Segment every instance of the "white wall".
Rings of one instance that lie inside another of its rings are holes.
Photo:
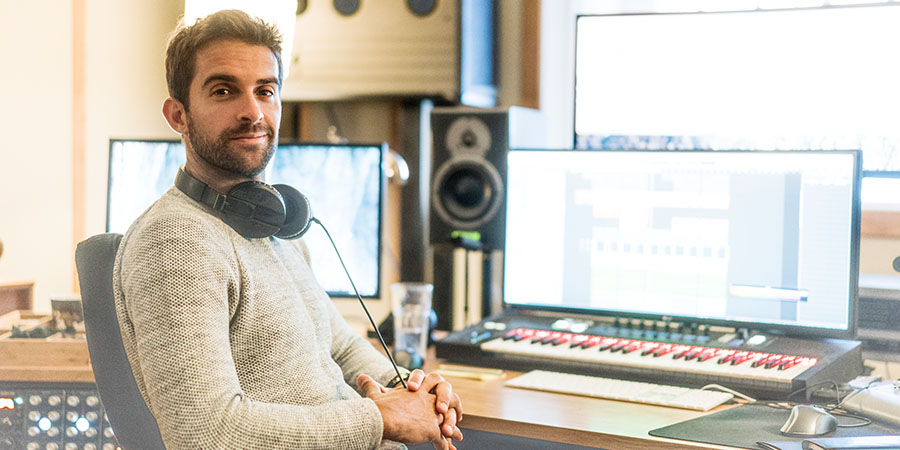
[[[164,63],[167,38],[183,11],[184,0],[155,0],[151,2],[111,0],[86,0],[86,163],[86,186],[85,227],[87,236],[105,232],[108,151],[110,138],[178,139],[178,135],[169,129],[161,113],[162,104],[167,96]]]
[[[4,253],[0,259],[0,280],[29,280],[35,282],[34,305],[36,310],[49,312],[49,296],[74,291],[73,126],[83,125],[86,138],[86,204],[83,214],[87,236],[105,231],[106,180],[109,137],[169,138],[173,136],[159,112],[166,95],[163,64],[163,53],[167,36],[184,6],[181,0],[146,2],[103,0],[85,0],[85,115],[76,119],[73,112],[73,32],[74,14],[72,1],[44,0],[3,0],[0,4],[0,51],[5,61],[0,76],[0,98],[4,99],[0,120],[3,142],[0,149],[0,239],[4,244]]]
[[[72,159],[73,93],[72,2],[52,0],[1,0],[0,5],[0,54],[4,58],[0,75],[0,96],[3,100],[0,115],[0,237],[5,247],[0,260],[0,281],[22,280],[35,281],[35,298],[49,309],[49,295],[70,292],[73,278],[73,228]]]

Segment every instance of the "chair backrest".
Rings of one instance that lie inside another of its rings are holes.
[[[78,244],[75,256],[81,291],[87,340],[96,384],[111,426],[120,445],[126,450],[139,449],[153,450],[165,448],[156,421],[143,400],[134,378],[123,345],[115,308],[112,273],[116,254],[122,235],[113,232],[94,236]]]

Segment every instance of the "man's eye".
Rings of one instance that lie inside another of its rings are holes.
[[[224,96],[230,94],[231,90],[224,88],[220,88],[213,91],[213,95],[216,96]]]
[[[262,89],[260,90],[259,91],[259,95],[264,96],[271,96],[275,95],[274,91],[273,91],[269,89]]]

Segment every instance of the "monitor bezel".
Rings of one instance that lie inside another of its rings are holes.
[[[859,294],[858,290],[861,204],[860,197],[862,171],[861,150],[727,150],[679,150],[575,149],[511,149],[506,158],[514,152],[565,152],[664,153],[726,153],[753,152],[773,154],[805,152],[838,154],[849,154],[853,156],[853,174],[851,199],[850,254],[848,296],[848,324],[846,329],[763,323],[748,321],[703,318],[670,314],[657,314],[586,308],[573,308],[550,305],[526,305],[515,303],[508,303],[506,297],[506,263],[502,269],[502,300],[504,309],[512,311],[534,311],[623,319],[633,319],[698,324],[739,329],[774,335],[797,337],[809,337],[851,339],[856,336],[857,326],[857,310],[859,302]],[[507,185],[505,208],[509,205],[509,190]],[[505,239],[504,250],[509,245]],[[510,233],[506,233],[507,239]]]
[[[384,225],[386,212],[387,178],[384,170],[385,158],[389,148],[387,142],[332,143],[317,141],[284,140],[278,142],[278,147],[287,146],[334,147],[358,148],[363,147],[380,148],[379,165],[377,231],[377,256],[375,289],[372,293],[360,294],[363,299],[380,299],[383,292],[384,260]],[[113,159],[114,147],[117,143],[124,143],[135,142],[161,144],[178,144],[183,146],[183,141],[179,139],[163,139],[121,138],[109,138],[107,161],[107,175],[105,221],[105,229],[108,233],[110,229],[110,191],[112,184],[111,164]],[[352,292],[335,292],[324,290],[330,298],[356,298]]]

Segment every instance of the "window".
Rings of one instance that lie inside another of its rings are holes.
[[[900,90],[896,86],[900,68],[894,44],[900,40],[900,5],[883,5],[733,12],[580,16],[577,20],[575,94],[575,147],[580,148],[632,149],[862,149],[866,177],[862,192],[864,209],[900,210],[900,199],[887,197],[884,192],[900,192]]]

